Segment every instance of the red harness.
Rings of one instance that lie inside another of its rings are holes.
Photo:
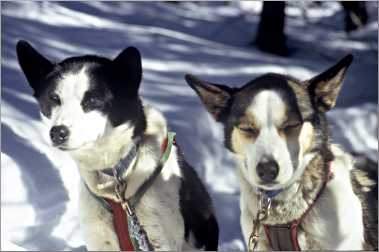
[[[134,247],[130,238],[128,227],[127,216],[125,212],[122,208],[121,204],[110,199],[106,199],[106,200],[112,209],[114,226],[119,242],[119,244],[121,251],[135,251]]]
[[[105,199],[108,203],[112,210],[113,216],[113,221],[115,229],[119,242],[120,250],[123,251],[134,251],[135,249],[131,240],[130,237],[128,226],[128,217],[126,213],[119,202],[116,202],[110,199]],[[168,144],[168,138],[166,137],[163,142],[161,147],[162,153],[163,154]]]
[[[264,227],[265,234],[272,250],[279,251],[301,251],[298,241],[298,226],[302,220],[309,212],[315,204],[322,194],[326,187],[327,183],[331,180],[333,175],[331,167],[331,161],[328,167],[328,173],[326,178],[320,190],[315,199],[310,206],[300,218],[296,219],[291,222],[286,224],[270,225],[265,224]]]

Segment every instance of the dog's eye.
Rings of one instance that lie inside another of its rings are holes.
[[[96,97],[90,97],[87,102],[92,105],[96,105],[95,106],[100,103],[100,100]]]
[[[103,107],[103,103],[101,99],[100,99],[96,96],[88,96],[84,101],[82,105],[85,111],[90,111],[96,109],[101,109]]]
[[[50,94],[49,98],[53,103],[57,105],[61,105],[61,101],[58,95],[53,93],[54,94]]]
[[[297,128],[302,124],[300,123],[293,123],[291,124],[286,124],[281,127],[281,130],[285,132],[288,132]]]
[[[237,126],[238,129],[243,132],[249,134],[256,135],[258,134],[258,130],[252,127],[248,126]]]

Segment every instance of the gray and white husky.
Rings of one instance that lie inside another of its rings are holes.
[[[125,48],[114,60],[96,56],[84,56],[68,58],[58,63],[53,63],[40,54],[27,42],[20,40],[17,44],[17,54],[20,65],[31,87],[38,102],[42,116],[51,126],[50,135],[52,145],[70,154],[76,162],[82,178],[79,209],[80,222],[88,250],[120,250],[119,243],[112,220],[113,216],[95,197],[117,200],[114,190],[114,180],[112,176],[102,172],[104,169],[114,167],[131,149],[139,138],[137,153],[132,162],[136,164],[132,169],[126,169],[122,176],[127,182],[126,199],[132,196],[157,167],[161,154],[161,146],[167,135],[167,125],[163,115],[153,108],[142,105],[138,92],[142,77],[141,53],[134,47]],[[216,250],[218,243],[218,227],[210,197],[194,170],[184,159],[178,147],[173,145],[170,155],[162,170],[143,196],[135,211],[148,236],[154,250],[164,250],[199,249]]]
[[[331,142],[325,113],[334,107],[348,67],[352,61],[352,55],[348,55],[328,70],[307,81],[300,81],[292,77],[272,73],[261,76],[249,82],[240,88],[235,88],[208,82],[191,75],[186,75],[187,82],[195,91],[207,109],[217,121],[224,125],[225,146],[236,155],[241,193],[240,202],[242,231],[247,244],[253,228],[253,220],[258,210],[258,194],[266,195],[271,201],[271,209],[266,219],[262,220],[263,225],[279,226],[297,220],[301,220],[297,227],[297,241],[301,249],[308,250],[318,249],[325,250],[377,250],[377,181],[370,178],[364,170],[356,168],[350,155]],[[267,237],[267,230],[261,228],[257,250],[274,250]]]

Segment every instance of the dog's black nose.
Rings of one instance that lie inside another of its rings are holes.
[[[256,170],[259,177],[263,182],[271,182],[275,180],[278,175],[279,171],[279,167],[276,161],[272,160],[268,160],[270,161],[266,161],[258,163]]]
[[[54,145],[58,145],[62,144],[67,141],[69,133],[69,131],[67,127],[63,125],[58,125],[60,126],[55,126],[51,128],[50,133],[50,137]]]

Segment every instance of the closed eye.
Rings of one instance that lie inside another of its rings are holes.
[[[302,125],[302,123],[300,122],[293,122],[291,123],[286,123],[279,129],[286,132],[287,132],[295,129]]]
[[[253,127],[249,126],[242,126],[240,125],[236,127],[238,128],[238,129],[243,132],[249,134],[256,135],[260,132],[258,130]]]

